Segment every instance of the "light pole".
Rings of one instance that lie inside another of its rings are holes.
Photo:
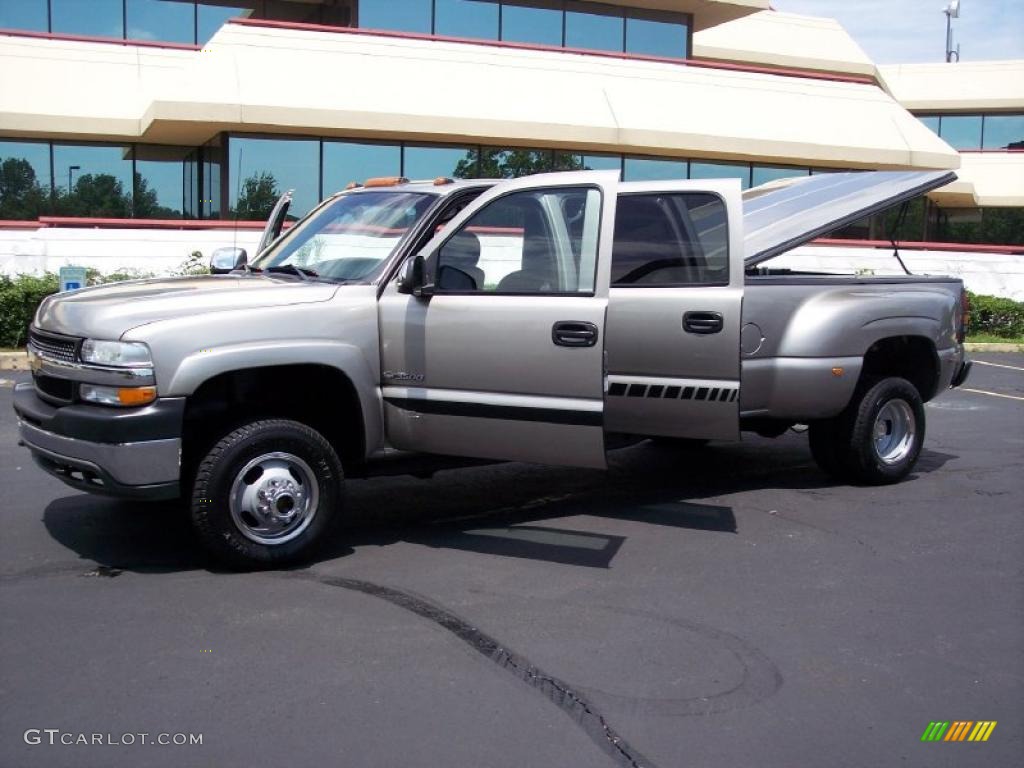
[[[72,175],[73,171],[81,170],[79,165],[70,165],[68,168],[68,195],[70,196],[72,193]]]
[[[954,51],[953,47],[952,18],[959,18],[960,0],[951,0],[944,11],[947,18],[946,47],[946,62],[950,63],[955,59],[958,63],[960,59],[959,44]]]

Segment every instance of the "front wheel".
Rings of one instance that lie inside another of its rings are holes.
[[[199,465],[192,491],[191,517],[201,542],[217,559],[232,567],[263,568],[287,565],[308,558],[323,541],[340,516],[343,470],[335,451],[319,433],[304,424],[288,420],[264,420],[250,423],[232,431],[215,444]]]
[[[872,382],[859,390],[859,394],[843,413],[834,419],[811,425],[810,438],[812,453],[820,468],[828,474],[855,482],[874,485],[898,482],[910,473],[918,460],[925,436],[925,413],[922,399],[914,386],[903,378],[891,377]]]

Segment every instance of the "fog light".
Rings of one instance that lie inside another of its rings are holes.
[[[80,388],[80,397],[85,401],[104,405],[125,406],[139,406],[148,404],[154,401],[157,395],[156,388],[152,386],[120,388],[82,384]]]

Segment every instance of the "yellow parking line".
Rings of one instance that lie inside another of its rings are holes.
[[[998,397],[1020,401],[1024,401],[1024,397],[1004,394],[969,388],[960,387],[962,391]]]
[[[974,364],[987,366],[1020,371],[1024,371],[1024,367],[1002,364],[993,363],[979,360],[973,360]]]

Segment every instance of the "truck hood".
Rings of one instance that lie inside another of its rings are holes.
[[[69,335],[105,339],[119,339],[124,332],[141,325],[188,315],[326,301],[335,294],[339,285],[316,281],[300,281],[287,276],[245,275],[217,275],[143,280],[119,283],[83,289],[49,297],[40,305],[35,322],[40,329]]]
[[[744,255],[746,266],[753,266],[863,218],[885,210],[956,180],[956,174],[950,171],[909,171],[879,172],[827,173],[773,182],[745,191],[743,203],[744,237]]]

